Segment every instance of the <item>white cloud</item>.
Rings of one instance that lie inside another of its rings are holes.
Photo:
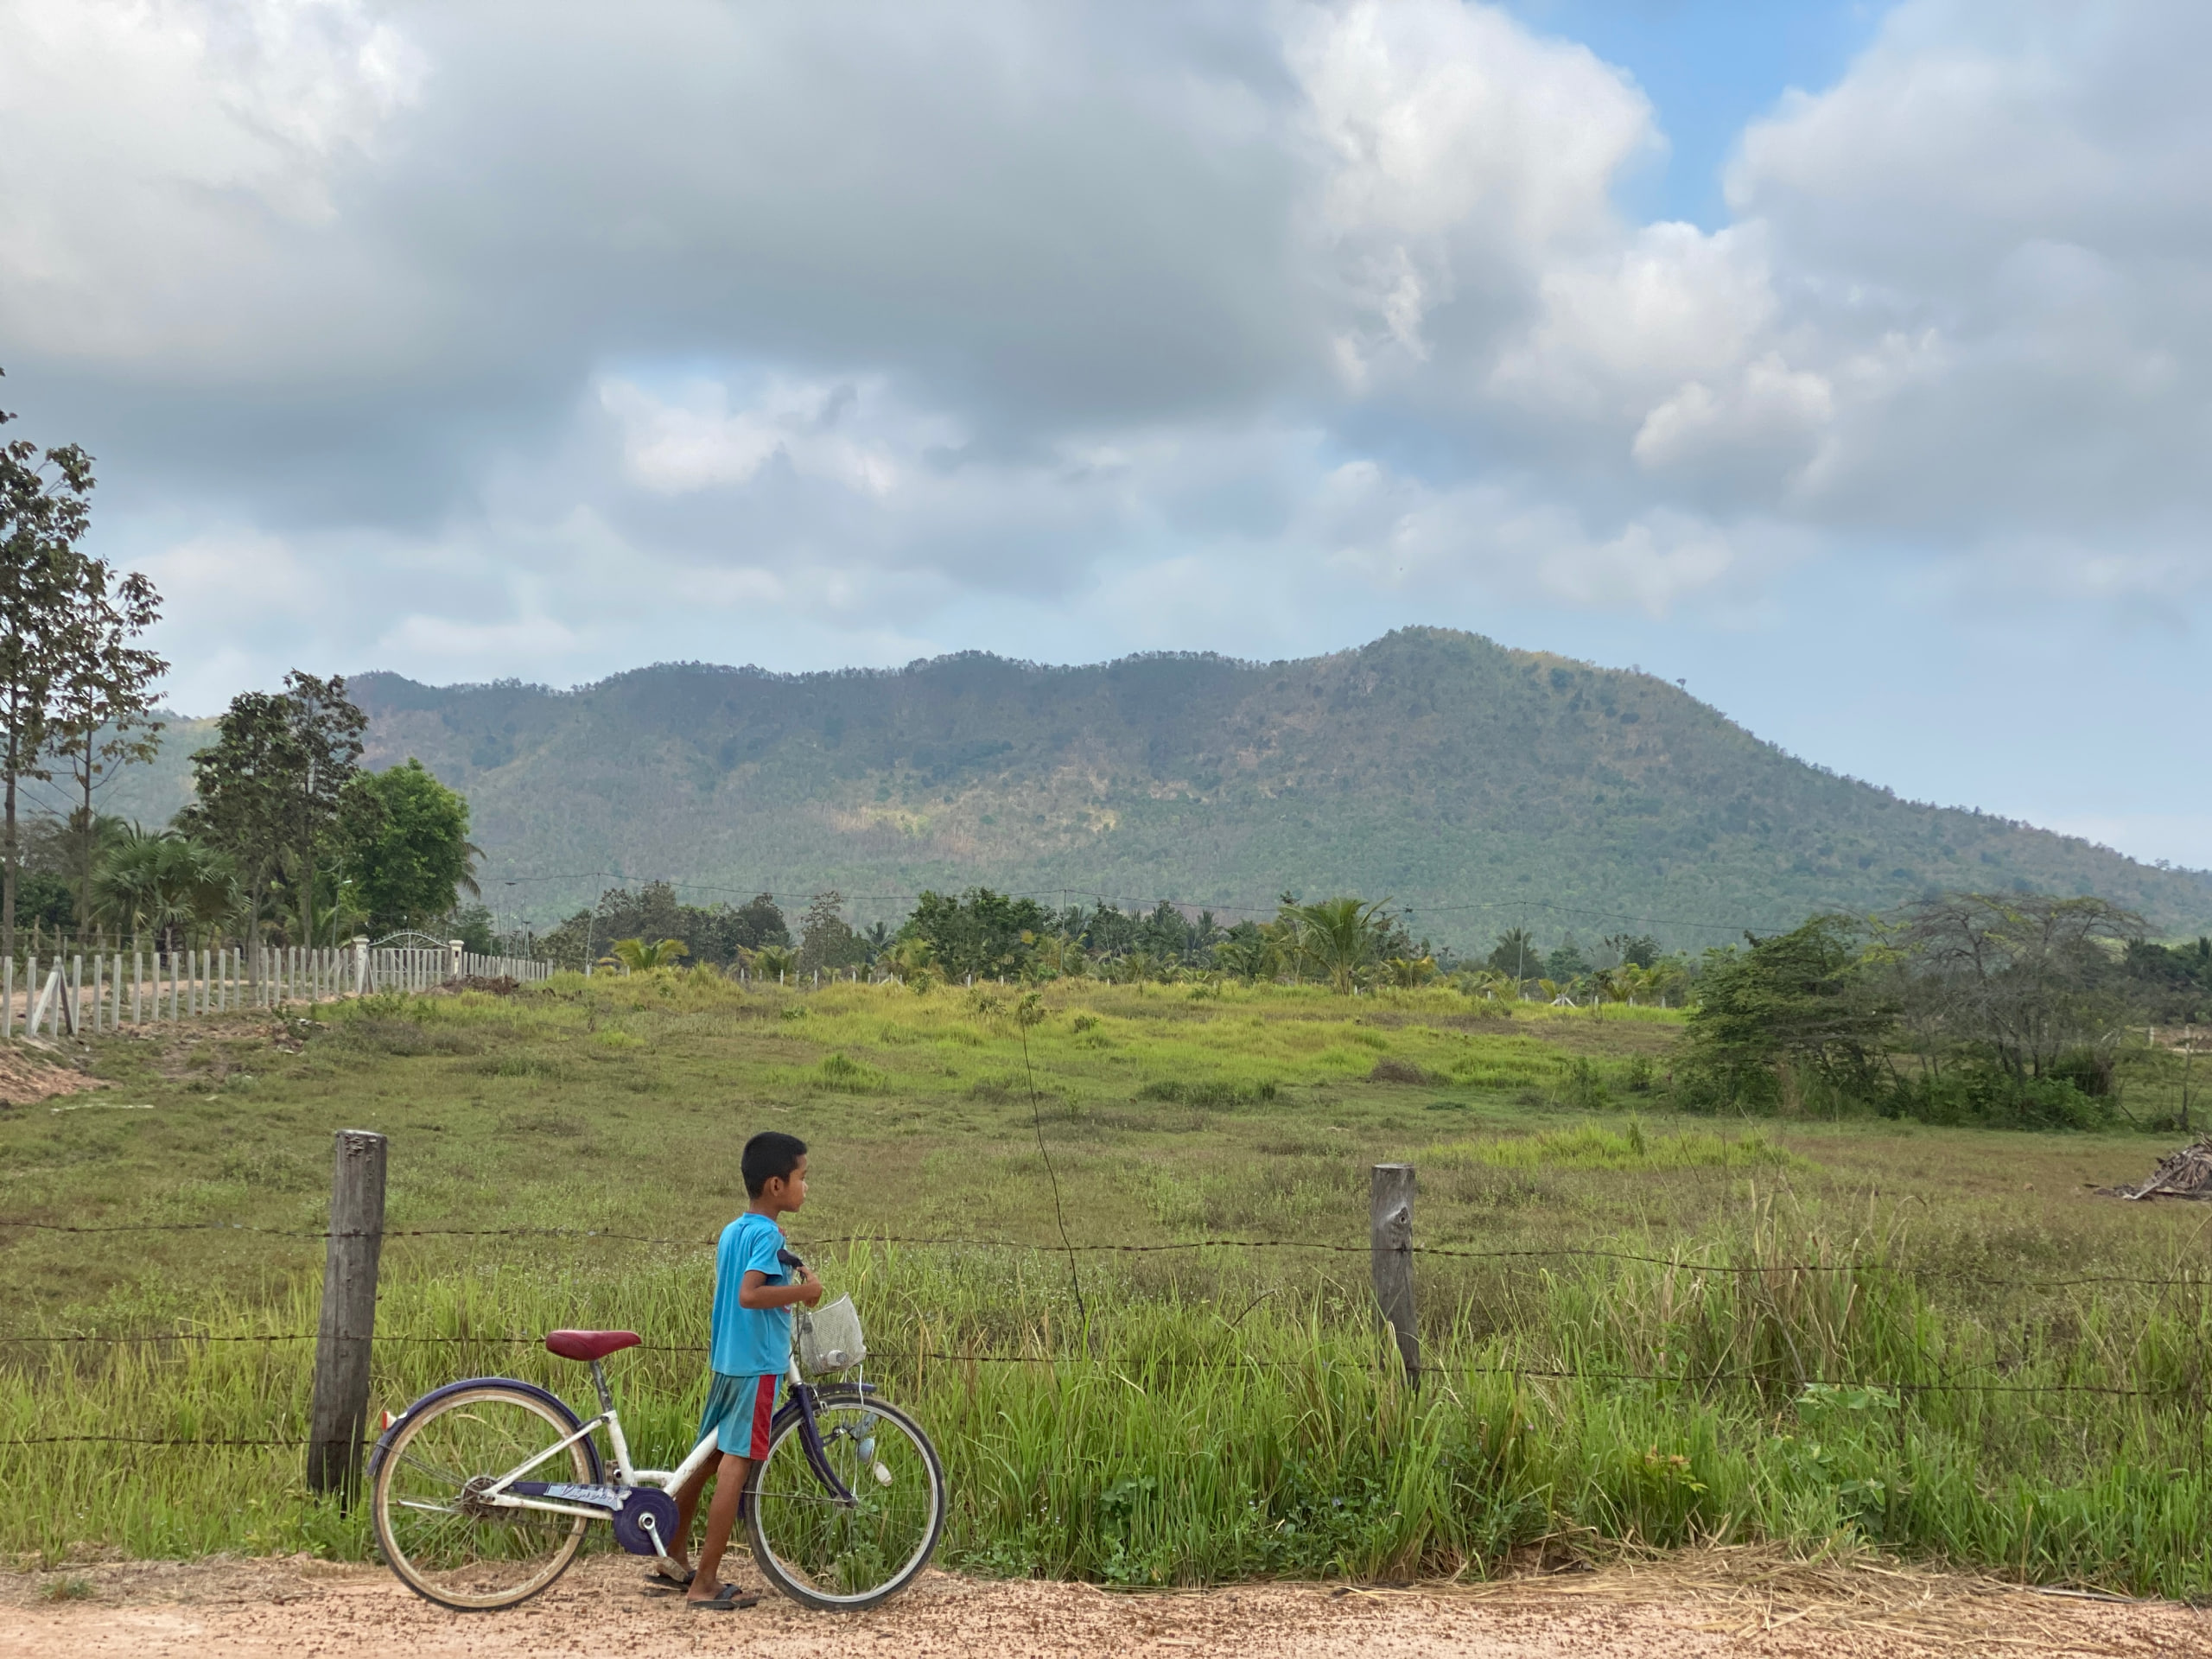
[[[2183,579],[2196,585],[2212,578],[2203,550],[2212,495],[2201,457],[2212,388],[2212,110],[2202,95],[2201,67],[2212,46],[2212,11],[2189,4],[1913,2],[1890,14],[1872,47],[1834,89],[1794,99],[1748,131],[1728,185],[1736,212],[1761,226],[1791,292],[1789,321],[1834,388],[1833,435],[1801,493],[1808,517],[1833,524],[1899,532],[2009,567],[2008,549],[2030,542],[2068,544],[2072,559],[2102,557],[2140,542],[2172,545],[2171,519],[2183,514],[2200,552]]]
[[[1455,346],[1483,339],[1518,310],[1547,261],[1607,238],[1614,227],[1609,192],[1623,162],[1658,143],[1649,104],[1625,78],[1580,45],[1535,36],[1500,10],[1447,0],[1357,0],[1354,4],[1304,7],[1293,15],[1284,53],[1305,96],[1304,123],[1318,141],[1322,159],[1311,230],[1353,315],[1333,341],[1338,362],[1362,387],[1378,355],[1394,353],[1408,369],[1432,360],[1431,315],[1459,301]]]
[[[101,528],[169,590],[173,650],[197,664],[382,650],[426,674],[592,673],[677,652],[771,657],[794,640],[917,641],[1064,612],[1088,652],[1216,632],[1256,647],[1372,604],[1522,603],[1646,619],[1738,607],[1778,570],[1878,548],[1943,572],[1928,591],[2124,607],[2212,584],[2212,117],[2196,85],[2212,12],[2149,0],[1907,0],[1834,86],[1790,99],[1745,135],[1721,229],[1625,217],[1619,185],[1665,144],[1649,100],[1617,67],[1481,3],[1360,0],[1241,10],[924,5],[879,10],[548,0],[525,13],[373,0],[0,0],[0,107],[12,154],[0,184],[0,311],[12,406],[39,397],[102,456]]]

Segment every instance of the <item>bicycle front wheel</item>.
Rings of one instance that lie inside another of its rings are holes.
[[[943,1466],[927,1435],[908,1415],[872,1395],[836,1389],[818,1395],[815,1413],[828,1460],[855,1501],[848,1506],[832,1497],[806,1458],[798,1417],[792,1415],[772,1437],[767,1456],[755,1467],[748,1488],[748,1526],[754,1560],[760,1572],[785,1595],[817,1611],[857,1611],[878,1605],[909,1585],[926,1567],[944,1526],[945,1508]]]
[[[542,1592],[561,1575],[578,1552],[589,1521],[581,1516],[489,1505],[478,1496],[483,1487],[563,1440],[578,1427],[573,1418],[533,1392],[495,1383],[456,1389],[416,1409],[397,1430],[377,1469],[372,1491],[372,1523],[384,1559],[403,1581],[429,1600],[462,1611],[511,1607]],[[585,1442],[579,1440],[531,1469],[529,1479],[591,1484],[597,1474]]]

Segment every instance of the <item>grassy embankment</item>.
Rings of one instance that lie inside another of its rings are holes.
[[[1251,1575],[1489,1571],[1509,1548],[1779,1536],[1809,1549],[1873,1543],[2050,1580],[2182,1593],[2212,1588],[2197,1543],[2212,1513],[2202,1386],[2209,1326],[2201,1287],[1987,1282],[2203,1274],[2200,1216],[2093,1198],[2084,1187],[2139,1174],[2158,1147],[2138,1136],[2013,1136],[1880,1123],[1677,1120],[1661,1109],[1674,1018],[1651,1010],[1477,1017],[1451,992],[1339,1001],[1313,990],[1056,988],[1028,1045],[1070,1236],[1083,1244],[1265,1237],[1351,1248],[1082,1255],[1080,1319],[1033,1122],[1012,994],[841,988],[802,999],[684,977],[560,982],[549,995],[391,1000],[334,1011],[292,1052],[255,1027],[109,1040],[93,1060],[114,1090],[0,1114],[0,1217],[74,1223],[216,1223],[309,1231],[321,1225],[331,1129],[368,1126],[391,1135],[391,1229],[569,1228],[674,1238],[393,1236],[385,1250],[381,1332],[378,1357],[379,1405],[467,1372],[513,1371],[579,1393],[582,1376],[531,1344],[554,1324],[628,1325],[660,1344],[613,1366],[642,1455],[671,1457],[695,1419],[713,1231],[741,1204],[736,1147],[754,1128],[793,1127],[814,1143],[815,1196],[792,1232],[861,1303],[883,1375],[933,1427],[956,1478],[950,1564],[1152,1583]],[[0,1550],[366,1550],[363,1522],[305,1497],[289,1448],[0,1447]],[[0,1289],[10,1333],[283,1335],[312,1329],[320,1243],[220,1230],[74,1234],[0,1230]],[[253,1439],[302,1433],[312,1344],[184,1340],[145,1346],[0,1344],[0,1438],[73,1433]],[[1419,1166],[1418,1242],[1496,1251],[1603,1246],[1660,1259],[1421,1257],[1418,1276],[1433,1369],[1416,1396],[1384,1364],[1365,1293],[1366,1166],[1389,1159]],[[843,1235],[945,1243],[836,1246]]]

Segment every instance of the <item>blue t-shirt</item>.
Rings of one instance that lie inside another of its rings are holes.
[[[741,1376],[785,1373],[791,1356],[791,1315],[790,1308],[756,1309],[743,1307],[738,1300],[746,1272],[761,1271],[768,1285],[786,1285],[791,1280],[777,1257],[785,1241],[773,1220],[748,1211],[725,1228],[719,1240],[711,1320],[710,1368],[715,1372]]]

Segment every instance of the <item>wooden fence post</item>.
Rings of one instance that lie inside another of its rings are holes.
[[[1416,1319],[1411,1249],[1415,1169],[1409,1164],[1378,1164],[1371,1168],[1370,1240],[1372,1281],[1381,1313],[1393,1331],[1408,1380],[1417,1387],[1421,1370],[1421,1349]]]
[[[339,1494],[342,1503],[350,1503],[359,1482],[363,1433],[368,1408],[378,1270],[385,1206],[387,1141],[380,1133],[348,1129],[336,1132],[327,1251],[314,1376],[307,1480],[312,1491]]]

